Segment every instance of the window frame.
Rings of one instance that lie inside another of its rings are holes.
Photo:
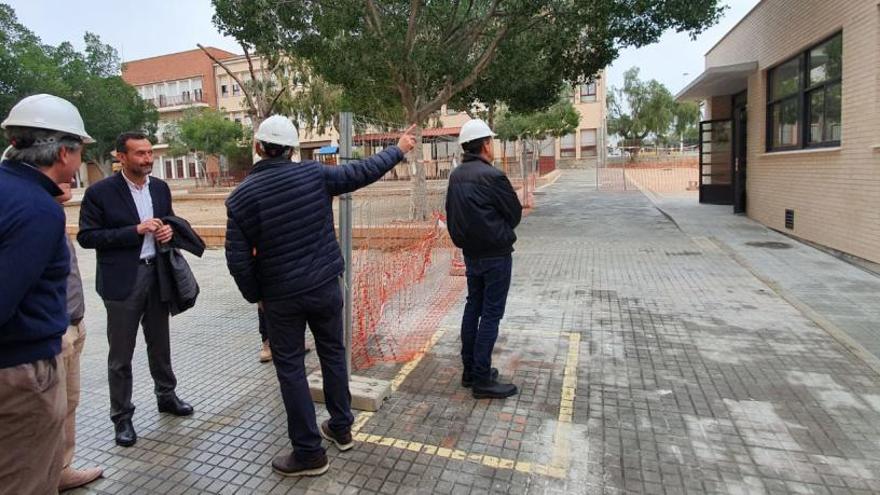
[[[579,103],[594,103],[598,101],[597,95],[598,91],[597,83],[594,81],[588,83],[582,84],[579,91]],[[592,89],[592,92],[589,90]]]
[[[765,151],[769,153],[806,149],[839,147],[842,139],[814,142],[810,143],[811,125],[811,115],[810,96],[819,91],[825,93],[827,88],[839,85],[841,89],[841,103],[840,126],[843,124],[843,107],[842,103],[843,91],[843,29],[838,31],[807,47],[795,55],[780,62],[767,69],[766,85],[765,126]],[[815,49],[831,41],[838,36],[841,38],[841,68],[840,73],[837,77],[828,79],[816,84],[810,85],[810,53]],[[774,144],[775,132],[773,125],[773,108],[792,100],[796,101],[798,105],[797,112],[798,123],[797,144],[784,146]],[[772,94],[773,86],[773,71],[794,60],[798,60],[798,90],[792,94],[774,99]],[[823,95],[823,116],[827,105]]]

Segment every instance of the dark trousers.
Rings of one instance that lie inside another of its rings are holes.
[[[263,308],[272,349],[274,363],[288,419],[289,436],[293,446],[294,455],[298,460],[307,461],[324,454],[305,371],[305,330],[307,323],[312,332],[321,366],[326,407],[331,416],[329,426],[333,431],[348,432],[354,419],[350,409],[351,399],[348,383],[343,332],[342,309],[343,302],[339,282],[335,280],[307,293],[283,300],[264,301]]]
[[[262,342],[266,342],[268,340],[268,336],[266,324],[264,311],[258,308],[258,313],[259,331],[261,338]]]
[[[108,372],[111,406],[111,419],[115,422],[132,419],[135,408],[131,401],[132,391],[132,371],[131,362],[136,343],[139,324],[143,326],[150,370],[155,386],[155,394],[159,400],[174,394],[176,379],[172,369],[169,333],[169,312],[168,305],[160,300],[156,265],[139,265],[134,287],[127,299],[119,301],[104,301],[108,317],[107,330],[109,345]]]
[[[498,334],[499,323],[504,314],[509,287],[511,282],[512,255],[499,257],[483,258],[465,258],[468,293],[462,320],[461,331],[462,350],[461,354],[464,370],[469,371],[475,381],[487,380],[490,375],[491,357]]]

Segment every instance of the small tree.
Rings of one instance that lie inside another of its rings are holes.
[[[581,117],[567,98],[561,98],[547,110],[525,114],[502,110],[498,116],[495,129],[498,138],[504,141],[522,141],[523,160],[527,149],[531,148],[536,164],[540,151],[541,142],[548,137],[558,138],[571,133],[577,129]]]
[[[607,97],[608,119],[608,133],[621,136],[623,145],[633,149],[632,156],[634,160],[648,136],[664,136],[673,122],[674,99],[668,89],[656,80],[644,81],[639,79],[639,69],[634,67],[624,73],[624,88],[612,88]]]
[[[175,155],[192,155],[203,174],[207,178],[207,157],[212,156],[218,158],[222,155],[228,154],[233,155],[238,153],[238,148],[242,147],[242,140],[246,139],[246,130],[241,124],[227,119],[223,113],[213,109],[189,110],[181,120],[172,125],[169,131],[169,151]]]

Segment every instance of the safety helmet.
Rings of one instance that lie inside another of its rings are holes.
[[[80,138],[85,143],[94,143],[95,141],[85,130],[83,120],[77,108],[67,100],[48,94],[38,94],[22,99],[12,108],[8,116],[0,125],[4,129],[13,126],[35,128],[63,132]]]
[[[459,144],[463,144],[472,141],[489,137],[493,137],[496,135],[482,119],[472,119],[467,122],[461,127],[458,140]]]
[[[287,117],[280,115],[273,115],[264,120],[260,125],[255,135],[257,141],[276,144],[284,146],[293,147],[299,146],[299,141],[297,129]]]

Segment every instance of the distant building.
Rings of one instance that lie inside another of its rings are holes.
[[[165,180],[191,180],[204,177],[193,156],[171,156],[168,149],[167,132],[169,125],[181,118],[186,110],[196,108],[217,108],[216,103],[218,97],[214,74],[214,63],[199,49],[125,62],[123,66],[122,78],[137,89],[142,98],[154,105],[159,113],[159,120],[157,136],[158,142],[154,147],[154,175]],[[235,58],[235,54],[217,48],[207,47],[211,54],[219,59]],[[208,174],[219,174],[219,161],[209,157],[206,169]]]

